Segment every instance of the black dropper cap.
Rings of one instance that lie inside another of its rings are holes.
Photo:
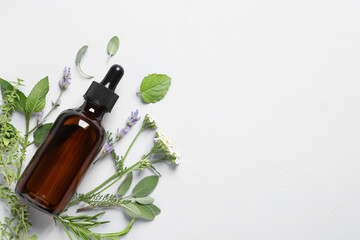
[[[119,96],[114,92],[117,85],[124,74],[124,69],[119,65],[115,64],[110,68],[108,72],[104,78],[100,83],[93,81],[86,93],[83,96],[85,100],[89,100],[93,102],[97,105],[102,108],[107,112],[111,112],[112,109],[116,102]]]

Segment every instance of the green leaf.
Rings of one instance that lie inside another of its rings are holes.
[[[144,205],[136,203],[133,204],[140,210],[140,213],[138,217],[150,220],[153,220],[155,218],[155,214],[153,210],[148,205]]]
[[[45,106],[45,97],[49,90],[49,84],[48,77],[46,77],[41,80],[35,85],[30,93],[26,102],[25,109],[26,114],[30,115],[34,112],[40,112]]]
[[[171,78],[164,74],[151,74],[144,78],[142,82],[140,88],[140,92],[137,94],[141,94],[144,101],[148,103],[154,103],[160,101],[166,94],[171,84]]]
[[[110,58],[111,56],[115,55],[119,48],[119,38],[116,36],[112,37],[108,43],[107,47],[107,51],[109,55]]]
[[[23,92],[17,89],[16,92],[19,98],[15,100],[15,108],[20,111],[25,112],[25,107],[27,99]],[[13,86],[12,84],[5,80],[0,78],[0,84],[2,96],[4,98],[8,95],[7,91],[12,91],[14,87]]]
[[[85,45],[81,48],[80,48],[76,56],[76,60],[75,61],[76,65],[79,65],[81,62],[82,58],[86,52],[88,48],[88,47],[89,46]]]
[[[129,189],[131,185],[133,178],[133,174],[131,171],[130,173],[126,175],[126,177],[122,183],[120,185],[117,191],[118,194],[120,195],[124,195]]]
[[[134,200],[139,203],[144,205],[149,204],[154,202],[154,199],[152,197],[146,196],[148,197],[139,198],[135,198]]]
[[[37,240],[38,239],[36,235],[31,235],[33,236],[27,238],[30,240]]]
[[[89,75],[83,72],[83,70],[81,68],[81,64],[80,64],[84,55],[86,52],[88,48],[88,47],[89,46],[85,45],[81,48],[80,48],[76,56],[75,63],[77,65],[80,72],[83,76],[90,79],[94,77],[94,76]]]
[[[36,130],[33,135],[34,137],[34,142],[38,144],[41,144],[44,139],[47,135],[49,131],[53,124],[54,123],[47,123],[40,127],[36,129]]]
[[[155,215],[159,215],[161,212],[161,210],[155,205],[151,203],[151,204],[146,205],[149,206],[153,211]]]
[[[134,188],[132,192],[133,195],[138,198],[145,197],[149,195],[156,187],[158,183],[160,177],[152,175],[154,176],[149,176],[142,179]]]
[[[124,212],[130,217],[135,218],[139,217],[140,213],[140,211],[138,207],[133,203],[127,203],[129,204],[124,204],[122,207],[124,208]]]

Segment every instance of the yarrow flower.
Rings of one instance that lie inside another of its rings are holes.
[[[138,115],[139,112],[138,109],[134,112],[131,112],[131,116],[129,117],[127,121],[127,125],[130,127],[136,124],[136,122],[140,120],[141,117],[139,116]]]
[[[162,130],[158,129],[157,128],[154,140],[155,141],[154,148],[155,152],[162,153],[166,154],[167,155],[165,159],[174,164],[180,164],[182,157],[181,155],[177,149],[171,142],[168,136],[166,136],[164,132]]]
[[[138,169],[141,170],[145,169],[151,166],[150,161],[147,159],[141,159],[139,162]]]
[[[108,142],[104,147],[103,149],[103,153],[106,154],[111,152],[114,148],[114,147],[112,142]]]
[[[40,111],[42,112],[37,113],[36,117],[36,121],[38,126],[41,125],[42,125],[42,124],[45,120],[44,118],[43,120],[44,110]]]
[[[150,114],[146,114],[144,118],[143,125],[143,127],[144,129],[149,128],[157,128],[157,125],[155,121],[151,115]]]
[[[57,99],[54,103],[52,100],[52,104],[55,108],[60,106],[61,102],[61,100],[62,99],[58,98]]]
[[[66,90],[71,83],[70,84],[71,75],[71,71],[70,67],[65,67],[63,74],[63,78],[60,80],[59,81],[59,86],[62,91]]]

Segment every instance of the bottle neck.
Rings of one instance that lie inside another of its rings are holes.
[[[96,120],[101,121],[106,112],[105,113],[104,109],[99,107],[99,106],[92,102],[87,100],[85,100],[85,101],[81,107],[80,108],[84,114],[88,117]]]

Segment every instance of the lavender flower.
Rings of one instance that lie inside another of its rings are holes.
[[[112,142],[108,142],[104,147],[103,149],[103,153],[106,154],[111,152],[114,148],[114,147]]]
[[[116,138],[115,136],[115,141],[117,141],[124,137],[128,132],[130,129],[130,127],[128,126],[124,127],[126,128],[120,129],[122,130],[117,129]]]
[[[71,83],[70,84],[71,75],[71,71],[70,67],[66,68],[66,66],[63,73],[63,77],[60,81],[59,79],[59,86],[62,91],[66,90],[67,88]]]
[[[57,99],[54,103],[52,100],[52,104],[55,108],[60,106],[61,102],[61,100],[62,99],[58,98]]]
[[[127,125],[130,127],[134,125],[135,125],[136,122],[140,120],[141,117],[139,116],[138,115],[139,112],[138,109],[134,112],[131,112],[131,116],[129,117],[127,121]]]
[[[40,111],[42,112],[37,113],[36,117],[36,121],[38,126],[41,125],[42,125],[42,124],[45,120],[44,118],[43,120],[44,110]]]

